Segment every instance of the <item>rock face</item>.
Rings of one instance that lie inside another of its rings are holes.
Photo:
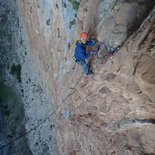
[[[3,101],[4,119],[4,127],[6,130],[7,135],[10,140],[8,142],[13,140],[33,128],[37,125],[42,122],[45,117],[50,114],[53,109],[51,102],[52,102],[52,96],[46,88],[47,82],[43,80],[41,71],[43,66],[39,66],[38,60],[31,54],[29,39],[23,19],[21,8],[19,1],[2,1],[0,4],[0,21],[1,19],[0,25],[1,29],[0,38],[0,64],[1,68],[0,87],[0,97]],[[48,119],[41,127],[43,130],[40,129],[35,132],[28,135],[14,142],[10,147],[9,154],[14,155],[19,155],[23,154],[27,155],[36,154],[41,154],[51,152],[56,155],[55,138],[55,131],[54,131],[51,119]],[[1,139],[0,143],[0,147],[7,143]],[[5,84],[7,86],[2,86]],[[47,68],[45,65],[45,69]],[[26,140],[29,139],[29,141]]]
[[[96,33],[99,41],[102,42],[104,41],[106,44],[112,47],[116,47],[122,44],[126,39],[128,37],[139,27],[141,23],[144,18],[148,13],[148,12],[154,3],[154,1],[149,1],[149,3],[146,7],[147,0],[133,1],[129,1],[123,0],[119,1],[117,0],[113,0],[109,2],[109,0],[99,1],[99,0],[88,2],[84,0],[81,0],[80,2],[79,15],[79,19],[80,23],[83,23],[80,30],[85,31],[90,31],[90,34],[93,30]]]
[[[8,56],[12,53],[0,54],[5,56],[1,60],[3,67],[3,80],[9,87],[14,80],[17,93],[22,95],[25,119],[23,122],[27,132],[39,124],[41,124],[27,135],[28,144],[31,150],[33,155],[54,155],[58,154],[63,155],[130,155],[155,154],[155,138],[154,134],[155,128],[155,72],[154,68],[155,60],[154,37],[155,17],[154,10],[148,14],[155,3],[154,1],[139,0],[135,2],[128,0],[111,0],[113,1],[106,0],[102,1],[98,0],[92,1],[82,0],[78,1],[56,0],[19,0],[14,1],[18,6],[19,29],[17,31],[20,36],[16,36],[14,52],[15,57],[6,61]],[[90,32],[89,34],[97,37],[99,41],[103,43],[104,47],[100,49],[99,54],[90,59],[89,63],[94,69],[95,73],[94,77],[83,75],[80,66],[76,65],[75,69],[72,71],[72,59],[74,48],[74,44],[78,37],[78,33],[82,31]],[[111,60],[106,55],[106,47],[116,47],[121,45],[121,47]],[[21,68],[21,75],[18,79],[18,73],[16,68]],[[10,75],[11,65],[15,68]],[[10,66],[6,67],[7,61]],[[21,67],[17,67],[20,63]],[[22,94],[19,90],[22,89]]]
[[[17,4],[15,1],[6,1],[0,1],[0,101],[1,113],[0,120],[1,118],[0,125],[0,147],[7,144],[13,139],[25,132],[26,132],[24,121],[24,109],[22,99],[22,93],[23,91],[20,85],[21,79],[21,67],[24,60],[20,59],[25,55],[25,47],[23,43],[23,39],[21,35],[21,26],[19,20],[19,12]],[[22,155],[20,154],[30,155],[32,154],[27,142],[27,138],[23,137],[22,141],[19,140],[11,145],[9,145],[3,149],[0,149],[0,154],[3,155]]]

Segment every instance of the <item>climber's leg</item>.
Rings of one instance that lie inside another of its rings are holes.
[[[85,74],[88,75],[89,73],[89,69],[88,65],[85,61],[82,60],[78,61],[75,62],[81,65]]]
[[[82,67],[85,74],[88,75],[89,73],[89,69],[88,64],[85,63],[87,62],[83,63]]]

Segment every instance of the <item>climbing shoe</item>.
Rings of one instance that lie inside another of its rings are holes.
[[[94,75],[94,72],[91,70],[90,70],[88,75]]]

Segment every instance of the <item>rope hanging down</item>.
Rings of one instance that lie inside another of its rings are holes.
[[[28,131],[24,133],[18,137],[11,141],[5,145],[4,144],[1,148],[0,146],[0,150],[8,146],[18,140],[24,137],[34,130],[36,129],[44,123],[51,117],[56,113],[63,103],[65,103],[68,98],[75,93],[76,89],[75,89],[82,77],[84,73],[85,72],[83,72],[80,77],[77,81],[74,87],[73,86],[73,91],[65,97],[55,110],[47,117],[40,123]]]
[[[51,117],[56,113],[63,103],[65,103],[68,98],[74,94],[76,90],[75,89],[81,79],[84,74],[84,72],[83,72],[77,81],[75,85],[72,89],[72,92],[66,96],[54,111],[40,123],[28,131],[24,133],[18,137],[11,141],[5,145],[4,144],[1,148],[0,146],[0,150],[8,146],[18,140],[29,134],[31,132],[36,129],[44,123]],[[98,51],[99,51],[101,47],[100,43],[99,45],[96,53],[94,56],[94,58],[97,54],[98,55]],[[106,48],[107,50],[107,47],[105,44]],[[98,58],[98,56],[96,57]]]

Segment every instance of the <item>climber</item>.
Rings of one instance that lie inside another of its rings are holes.
[[[96,42],[96,40],[97,39],[93,38],[89,41],[88,40],[88,34],[84,32],[83,31],[80,35],[80,40],[77,40],[75,50],[74,56],[75,60],[76,63],[81,65],[85,74],[87,75],[89,74],[93,74],[93,71],[90,71],[88,64],[86,63],[86,59],[87,59],[91,56],[96,53],[96,51],[92,51],[89,53],[87,53],[86,48],[88,46],[94,46]]]

